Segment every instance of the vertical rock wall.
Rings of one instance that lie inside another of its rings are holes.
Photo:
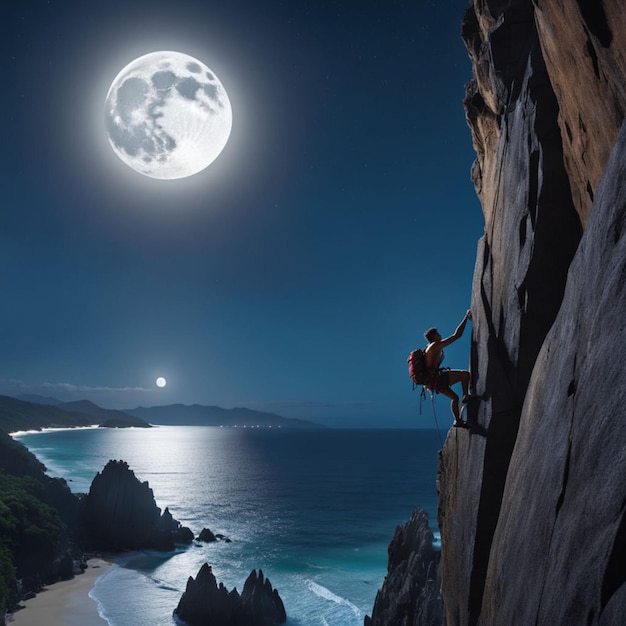
[[[552,0],[548,2],[535,0],[535,15],[543,53],[552,85],[560,107],[559,125],[564,145],[565,161],[569,175],[571,190],[581,220],[585,225],[591,211],[595,191],[615,142],[625,113],[626,92],[626,13],[623,0]]]
[[[619,359],[626,343],[626,125],[596,191],[593,207],[581,245],[572,264],[561,311],[542,348],[533,373],[520,422],[519,434],[510,464],[488,568],[480,623],[487,624],[623,624],[626,616],[626,387],[623,377],[624,368]]]
[[[600,186],[599,182],[617,138],[626,106],[626,2],[609,0],[474,0],[463,21],[463,34],[474,68],[474,79],[468,84],[465,105],[477,158],[471,174],[485,214],[485,234],[479,242],[473,288],[473,333],[471,362],[474,390],[486,398],[467,415],[474,427],[469,431],[453,430],[448,437],[441,460],[439,522],[442,533],[443,594],[447,624],[581,623],[555,610],[564,587],[576,598],[581,590],[564,579],[548,580],[573,568],[580,572],[601,561],[596,587],[584,594],[584,622],[597,623],[622,591],[623,521],[625,494],[616,473],[605,472],[606,507],[590,526],[578,520],[575,511],[592,492],[581,492],[584,473],[597,470],[592,455],[606,455],[604,463],[626,456],[624,438],[603,450],[601,441],[611,438],[612,420],[626,422],[617,402],[612,416],[596,427],[597,411],[612,404],[610,389],[600,386],[609,397],[598,398],[587,379],[612,381],[615,397],[622,397],[615,377],[621,366],[605,354],[592,361],[585,356],[601,331],[603,347],[622,338],[617,309],[607,325],[592,309],[588,291],[607,304],[606,293],[626,277],[606,268],[620,268],[623,216],[608,207],[623,204],[619,155]],[[588,562],[583,536],[615,556]],[[580,524],[574,540],[564,538],[570,524]],[[584,443],[594,439],[593,452],[583,453]],[[576,253],[583,228],[589,224],[582,247]],[[555,566],[556,549],[568,551]],[[601,541],[596,533],[595,522],[603,526]],[[581,376],[590,391],[581,392]],[[608,303],[601,315],[611,318]],[[568,282],[568,267],[576,256]]]

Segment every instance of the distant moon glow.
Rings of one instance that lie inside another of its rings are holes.
[[[167,383],[166,379],[163,377],[158,377],[156,380],[156,385],[161,388],[165,387]]]
[[[123,68],[114,80],[107,94],[105,104],[105,125],[111,147],[121,160],[136,171],[149,177],[160,179],[176,179],[190,176],[203,170],[216,159],[227,143],[232,128],[232,111],[228,95],[218,78],[205,64],[181,52],[161,51],[151,53],[138,58]]]

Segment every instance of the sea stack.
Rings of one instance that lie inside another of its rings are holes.
[[[238,593],[236,588],[229,592],[222,583],[218,584],[210,566],[206,562],[199,571],[195,579],[190,577],[174,614],[192,626],[203,626],[207,624],[214,626],[275,626],[286,622],[286,614],[282,600],[268,579],[264,577],[262,570],[253,570],[244,584],[242,595]]]
[[[89,493],[83,500],[82,509],[82,517],[88,548],[114,552],[149,548],[167,550],[173,550],[176,542],[190,543],[193,539],[193,533],[179,524],[167,509],[161,516],[161,510],[157,507],[152,490],[147,482],[140,482],[125,461],[111,460],[93,480]]]
[[[403,624],[404,616],[413,616],[410,626],[440,626],[443,622],[443,606],[441,597],[440,560],[440,551],[434,547],[434,535],[430,528],[428,514],[422,509],[416,509],[407,523],[396,528],[395,534],[388,548],[388,566],[384,584],[377,594],[371,618],[365,617],[365,626],[388,626],[394,624]]]

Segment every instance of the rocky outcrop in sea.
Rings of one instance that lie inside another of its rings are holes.
[[[377,594],[371,617],[365,617],[364,626],[440,626],[443,622],[443,607],[441,595],[440,560],[440,551],[434,547],[434,536],[430,527],[427,513],[421,509],[416,509],[407,523],[396,528],[395,534],[388,548],[388,562],[387,575],[383,585]]]
[[[191,576],[174,614],[192,626],[203,626],[207,624],[214,626],[273,626],[285,623],[286,614],[282,600],[262,571],[253,570],[245,583],[240,596],[236,588],[229,592],[222,583],[218,584],[210,566],[205,563],[199,571],[195,579]]]
[[[94,479],[89,492],[82,501],[82,520],[86,535],[85,542],[88,548],[113,552],[126,550],[149,549],[173,550],[176,543],[190,543],[194,536],[191,530],[184,527],[172,517],[168,509],[163,512],[157,507],[152,490],[147,482],[140,482],[125,461],[111,460]]]

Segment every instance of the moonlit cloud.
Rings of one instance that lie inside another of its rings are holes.
[[[57,383],[43,382],[42,387],[49,390],[59,390],[74,393],[109,393],[113,394],[124,393],[148,392],[150,393],[154,392],[154,388],[132,387],[107,387],[80,385],[76,385],[69,383]]]

